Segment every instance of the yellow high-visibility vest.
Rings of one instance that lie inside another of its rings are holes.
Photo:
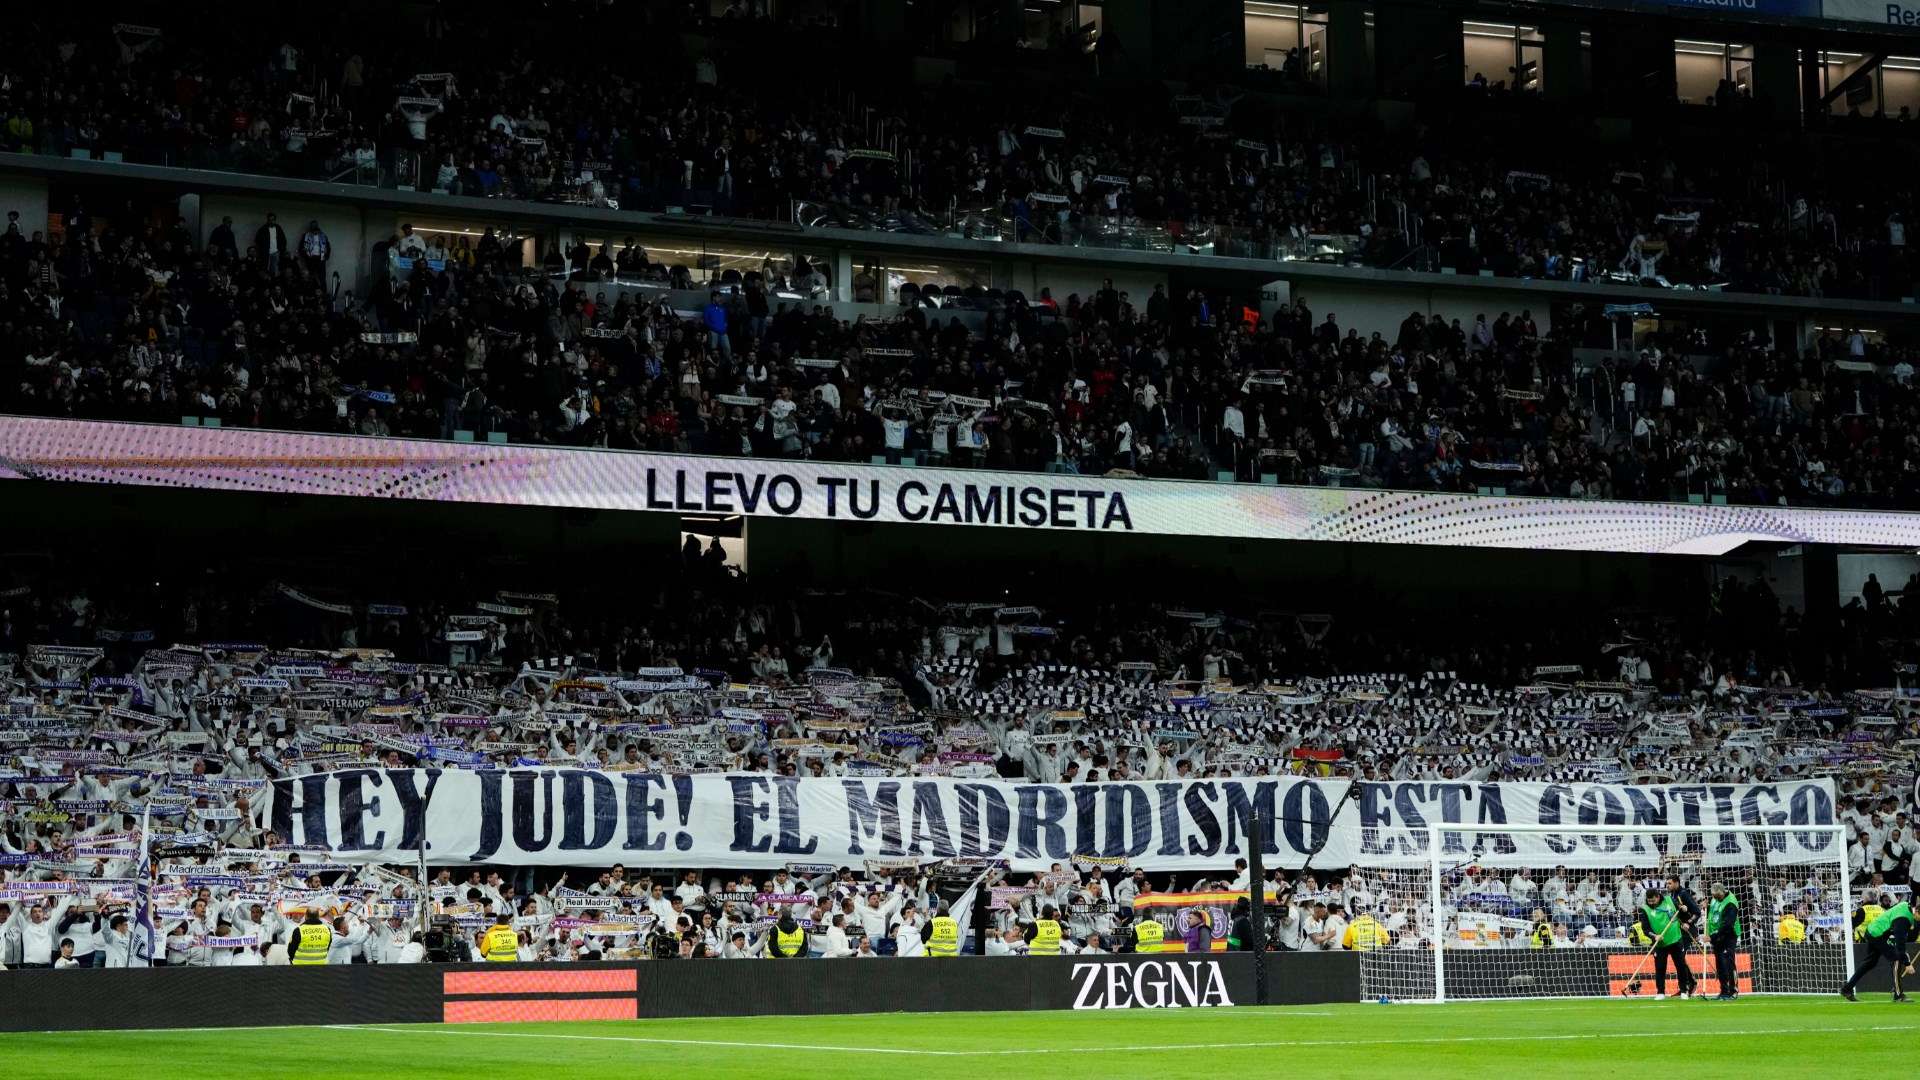
[[[926,941],[926,951],[928,955],[938,957],[952,957],[958,955],[959,945],[959,929],[957,920],[950,916],[942,915],[934,918],[931,922],[930,933]]]
[[[1160,923],[1150,918],[1143,918],[1135,924],[1135,952],[1157,952],[1164,939],[1164,929]]]
[[[518,934],[509,927],[497,925],[486,930],[483,943],[485,959],[490,962],[511,962],[516,960],[518,955]]]
[[[1860,923],[1853,928],[1853,938],[1857,941],[1864,941],[1867,935],[1867,929],[1885,910],[1882,906],[1875,904],[1866,904],[1861,908],[1862,916]]]
[[[294,933],[294,949],[289,963],[296,965],[306,965],[327,964],[333,935],[331,928],[323,924],[303,924],[296,927]]]
[[[1062,927],[1056,919],[1040,919],[1035,921],[1036,933],[1034,939],[1029,943],[1029,955],[1059,955],[1061,950]]]
[[[804,928],[797,927],[791,932],[781,930],[776,926],[773,932],[779,946],[779,952],[774,952],[772,939],[768,945],[769,956],[792,958],[798,957],[804,953],[806,944],[806,932]]]

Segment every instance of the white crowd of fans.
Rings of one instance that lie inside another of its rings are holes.
[[[151,648],[116,670],[100,646],[31,646],[0,669],[9,691],[0,726],[0,961],[9,965],[254,964],[282,957],[288,930],[313,906],[333,920],[335,961],[397,962],[460,957],[498,914],[512,919],[523,959],[765,955],[769,927],[785,916],[807,931],[807,954],[840,957],[922,952],[927,923],[973,869],[870,864],[860,868],[796,865],[769,876],[670,872],[664,880],[619,866],[589,881],[445,870],[423,883],[412,868],[346,865],[288,848],[257,822],[252,805],[270,779],[348,766],[433,764],[445,768],[540,764],[664,772],[756,771],[805,776],[1016,776],[1051,782],[1315,773],[1369,777],[1647,782],[1842,776],[1852,872],[1904,886],[1920,856],[1900,798],[1910,721],[1906,696],[1889,690],[1832,695],[1732,683],[1680,699],[1574,669],[1542,669],[1530,685],[1491,688],[1445,674],[1336,676],[1284,684],[1234,685],[1211,663],[1196,679],[1124,662],[1111,669],[1033,662],[985,680],[971,638],[955,633],[916,667],[920,692],[824,664],[750,683],[669,667],[604,673],[561,655],[511,671],[495,665],[406,663],[382,650],[278,650],[242,642]],[[1026,928],[1050,905],[1066,925],[1066,950],[1123,948],[1135,896],[1155,884],[1124,869],[1083,865],[1001,885],[990,912],[990,951],[1021,951]],[[1304,881],[1278,930],[1283,947],[1337,947],[1348,915],[1376,916],[1407,945],[1430,933],[1431,913],[1389,888],[1376,872]],[[1533,904],[1571,940],[1609,936],[1609,919],[1630,909],[1630,877],[1517,873],[1460,880],[1462,894],[1506,894],[1513,909]],[[157,882],[149,906],[137,903],[142,820]],[[147,956],[141,912],[150,909],[159,945]],[[1245,869],[1202,884],[1246,887]]]

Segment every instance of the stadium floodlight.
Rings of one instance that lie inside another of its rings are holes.
[[[1647,892],[1674,876],[1700,911],[1701,924],[1683,938],[1697,994],[1833,992],[1850,975],[1853,893],[1846,866],[1845,825],[1683,825],[1445,824],[1369,830],[1367,846],[1393,856],[1364,864],[1344,887],[1351,906],[1371,915],[1387,928],[1387,943],[1361,956],[1363,998],[1417,1003],[1464,999],[1655,996],[1652,943],[1634,929]],[[1735,987],[1719,986],[1704,922],[1715,884],[1739,903],[1742,925],[1735,951]],[[1664,990],[1679,993],[1677,973],[1667,972]]]

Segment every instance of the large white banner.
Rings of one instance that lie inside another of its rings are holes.
[[[434,864],[769,868],[793,862],[858,866],[865,860],[1005,859],[1017,870],[1037,870],[1078,858],[1116,861],[1151,870],[1228,868],[1247,852],[1249,816],[1255,808],[1275,824],[1265,849],[1268,866],[1397,865],[1426,861],[1425,824],[1473,821],[1475,828],[1445,835],[1442,860],[1450,865],[1654,866],[1666,847],[1697,852],[1708,862],[1745,862],[1761,851],[1770,862],[1805,862],[1837,859],[1841,843],[1831,832],[1741,834],[1741,824],[1830,824],[1835,818],[1829,780],[1743,785],[1480,784],[1463,782],[1370,782],[1359,785],[1291,777],[1069,785],[939,778],[801,778],[746,774],[676,775],[543,768],[507,770],[351,769],[277,781],[262,815],[283,842],[325,851],[335,860],[413,863],[422,857]],[[1686,837],[1580,833],[1585,826],[1630,825],[1701,826]],[[1565,824],[1566,833],[1502,833],[1509,823]]]
[[[879,467],[838,462],[711,458],[604,450],[0,417],[0,478],[49,479],[270,492],[859,522],[1350,542],[1719,555],[1750,541],[1920,547],[1920,513],[1510,497],[922,468]]]

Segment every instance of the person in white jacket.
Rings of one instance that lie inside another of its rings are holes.
[[[902,957],[926,956],[924,940],[917,908],[912,901],[908,901],[905,905],[899,922],[894,925],[892,935],[896,942],[896,955]]]
[[[115,912],[105,918],[105,929],[100,932],[103,939],[104,965],[108,968],[149,967],[151,958],[148,954],[149,942],[145,932],[133,926],[125,912]]]
[[[54,906],[51,912],[43,905],[35,905],[26,909],[24,914],[15,910],[8,923],[19,935],[21,944],[18,965],[24,968],[50,968],[58,951],[57,924],[72,902],[72,897],[63,897]]]
[[[228,916],[236,929],[236,933],[243,935],[250,934],[257,936],[262,942],[277,941],[284,937],[290,925],[277,909],[269,909],[261,903],[250,903],[241,911],[241,905],[233,905],[234,909]]]
[[[18,966],[20,962],[21,946],[21,935],[16,918],[16,912],[10,903],[0,902],[0,966],[9,968]]]
[[[410,939],[409,929],[399,915],[370,925],[364,951],[368,963],[396,963],[401,952]]]
[[[95,956],[99,946],[95,929],[97,918],[91,917],[82,911],[70,909],[57,925],[55,931],[57,940],[71,942],[72,946],[69,956],[77,967],[86,968],[98,966]]]
[[[369,928],[365,923],[349,916],[341,915],[333,919],[333,931],[327,963],[331,965],[342,965],[351,963],[353,954],[357,951],[363,951],[369,935]]]
[[[905,898],[904,894],[895,893],[890,896],[877,891],[868,894],[865,903],[856,906],[856,913],[867,941],[885,937],[895,914],[899,911]]]
[[[1019,930],[1009,928],[999,935],[989,938],[987,942],[987,956],[1019,955],[1025,952],[1026,944]]]
[[[821,954],[822,958],[843,958],[853,956],[855,951],[849,942],[845,928],[846,916],[840,913],[834,913],[831,918],[831,924],[824,937],[824,943]]]
[[[237,954],[248,951],[247,947],[242,946],[208,947],[208,966],[217,968],[234,966]],[[234,927],[229,923],[222,921],[215,926],[213,936],[220,937],[229,937],[236,936]]]

